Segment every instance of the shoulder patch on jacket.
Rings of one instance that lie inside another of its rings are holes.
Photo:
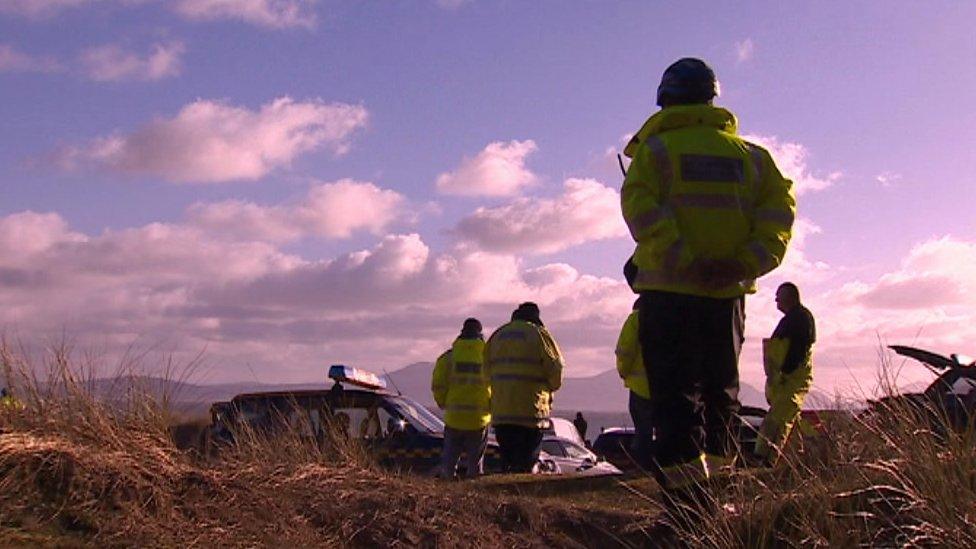
[[[740,158],[725,157],[708,155],[682,154],[680,160],[681,179],[690,182],[708,182],[741,183],[745,181],[744,161]]]

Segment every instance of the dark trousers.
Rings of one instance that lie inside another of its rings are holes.
[[[639,313],[639,338],[650,387],[652,424],[655,432],[653,455],[660,468],[686,463],[698,457],[701,452],[726,457],[733,456],[736,448],[732,434],[733,420],[739,409],[738,359],[744,338],[744,298],[718,299],[656,291],[642,292]]]
[[[539,446],[543,437],[541,429],[517,425],[495,425],[494,429],[499,448],[502,468],[503,472],[524,473],[531,472],[538,458]]]
[[[629,395],[629,411],[635,430],[635,434],[630,447],[631,454],[638,465],[645,470],[653,470],[653,418],[651,401],[642,397],[631,391]]]

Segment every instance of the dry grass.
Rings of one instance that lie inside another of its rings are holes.
[[[675,537],[656,517],[660,498],[647,478],[562,480],[511,476],[488,477],[472,483],[447,483],[392,473],[375,467],[359,446],[338,443],[314,444],[295,436],[269,440],[256,433],[237,433],[238,444],[214,458],[178,449],[166,405],[135,391],[104,403],[90,394],[92,367],[73,368],[71,351],[60,347],[48,354],[40,380],[19,353],[0,345],[0,372],[18,388],[25,409],[0,412],[0,540],[5,545],[42,546],[439,546],[599,547],[681,545],[711,547],[976,546],[976,437],[971,429],[958,433],[941,424],[939,410],[921,410],[895,398],[886,401],[875,413],[834,417],[826,436],[792,446],[773,470],[740,470],[709,485],[710,509],[690,509]],[[192,441],[199,424],[182,437]],[[892,370],[883,360],[883,376]],[[895,387],[882,379],[881,387]]]
[[[690,545],[714,547],[913,547],[917,546],[976,547],[976,440],[972,426],[962,432],[949,428],[944,412],[933,406],[919,408],[902,399],[885,399],[876,409],[846,418],[836,417],[828,426],[827,435],[789,448],[774,470],[741,470],[712,484],[709,510],[691,509],[680,534]],[[881,386],[889,397],[895,393],[889,360],[882,359]]]
[[[646,513],[609,510],[598,514],[567,501],[541,502],[534,498],[471,489],[472,485],[397,475],[375,468],[360,448],[342,444],[311,444],[294,435],[267,440],[256,433],[238,437],[238,444],[214,459],[178,449],[170,436],[171,419],[164,406],[140,393],[104,402],[91,396],[92,367],[74,368],[72,352],[60,346],[46,356],[43,377],[8,346],[0,346],[0,367],[25,404],[22,410],[1,412],[0,427],[0,541],[5,545],[40,546],[339,546],[362,547],[391,546],[459,547],[478,546],[634,546],[646,540],[642,529],[650,520]]]

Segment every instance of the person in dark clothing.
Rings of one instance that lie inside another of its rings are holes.
[[[770,408],[764,419],[756,445],[755,454],[767,464],[772,465],[781,453],[782,448],[799,416],[803,401],[810,388],[812,380],[812,352],[816,337],[815,321],[811,312],[801,303],[799,291],[795,284],[787,282],[779,286],[776,293],[777,308],[784,314],[770,338],[763,340],[764,367],[766,374],[766,398]]]
[[[586,441],[586,436],[588,424],[583,415],[581,411],[578,411],[573,421],[573,424],[579,435],[582,440]]]

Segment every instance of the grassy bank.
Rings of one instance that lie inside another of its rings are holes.
[[[688,509],[675,537],[667,535],[655,483],[646,477],[569,479],[525,476],[491,476],[471,482],[448,483],[378,469],[359,448],[335,443],[311,447],[298,437],[271,440],[243,437],[239,446],[212,459],[179,448],[172,437],[174,420],[163,403],[132,391],[108,403],[91,397],[83,368],[75,368],[70,352],[56,351],[47,355],[42,383],[30,373],[40,370],[5,348],[0,350],[4,375],[14,376],[24,408],[0,412],[0,535],[3,545],[42,546],[439,546],[601,547],[656,546],[681,540],[689,546],[730,547],[976,546],[976,438],[971,430],[948,430],[936,410],[925,410],[894,398],[870,413],[834,417],[824,435],[791,445],[776,468],[741,470],[714,478],[707,487],[711,500],[706,509]]]

